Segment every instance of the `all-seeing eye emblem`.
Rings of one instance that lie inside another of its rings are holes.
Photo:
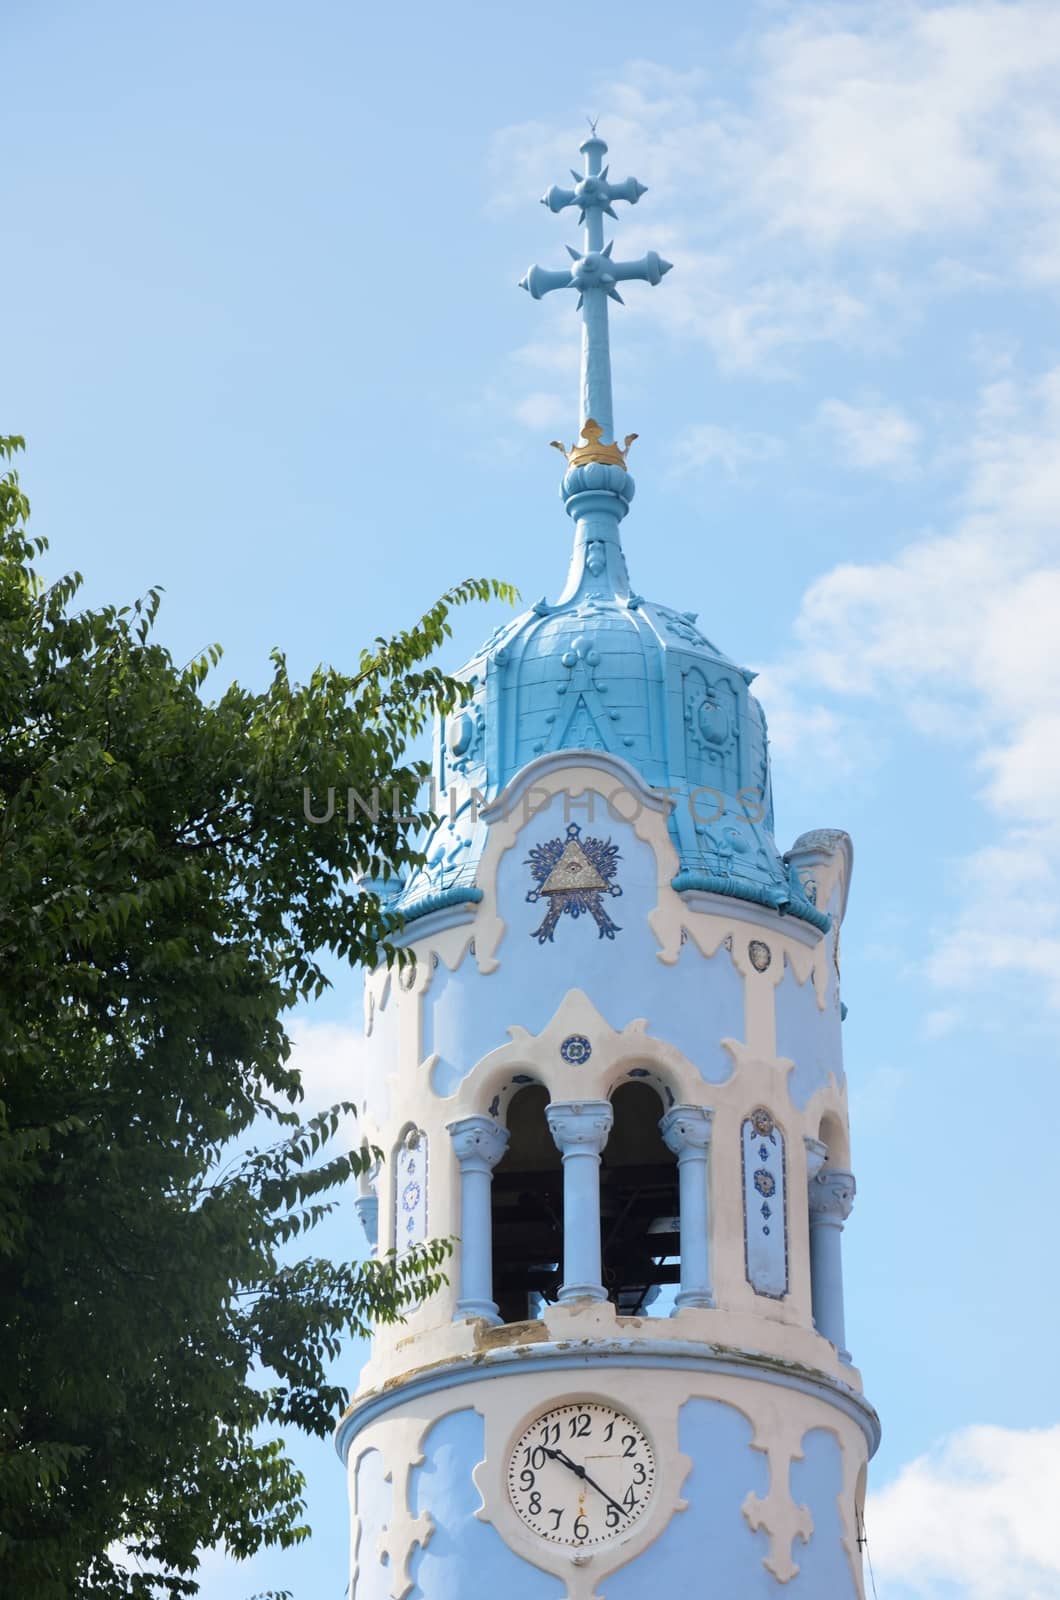
[[[609,839],[581,838],[580,825],[571,823],[565,834],[533,847],[527,860],[535,885],[526,895],[527,902],[534,903],[545,897],[549,907],[542,922],[532,934],[540,943],[551,942],[560,916],[565,913],[576,918],[587,912],[596,923],[599,937],[612,939],[619,929],[605,909],[604,898],[621,896],[622,889],[614,880],[620,858],[618,847]]]

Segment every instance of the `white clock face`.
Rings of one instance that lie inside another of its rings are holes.
[[[622,1537],[646,1512],[655,1487],[656,1468],[653,1451],[642,1429],[628,1415],[605,1403],[586,1401],[561,1405],[538,1416],[524,1431],[512,1449],[507,1471],[509,1496],[516,1513],[535,1534],[553,1544],[574,1548],[598,1546]]]

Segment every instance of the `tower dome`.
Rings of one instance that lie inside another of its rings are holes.
[[[763,710],[749,688],[756,674],[735,664],[697,627],[697,614],[649,601],[632,589],[619,532],[636,490],[626,459],[636,434],[614,443],[606,300],[622,300],[614,284],[638,277],[655,286],[671,266],[652,251],[636,262],[616,262],[603,244],[602,213],[615,214],[610,199],[638,200],[645,190],[635,179],[611,186],[600,163],[607,146],[594,136],[581,146],[590,171],[573,192],[552,187],[544,198],[551,211],[578,205],[586,230],[584,252],[562,273],[532,266],[521,283],[536,298],[559,288],[577,288],[584,315],[580,439],[568,448],[553,440],[568,462],[559,491],[575,529],[567,582],[555,603],[542,600],[497,630],[461,672],[473,695],[438,731],[434,757],[435,791],[446,817],[427,844],[427,866],[400,889],[395,903],[407,920],[477,896],[476,876],[487,836],[478,814],[534,759],[576,749],[606,753],[632,767],[647,785],[671,798],[668,827],[679,862],[673,888],[727,895],[793,915],[824,932],[829,924],[775,844],[767,732]]]
[[[729,895],[787,912],[823,930],[828,916],[817,909],[775,843],[766,719],[750,688],[755,673],[739,667],[699,629],[696,614],[652,602],[629,589],[620,546],[600,536],[604,511],[581,516],[566,591],[554,605],[543,600],[498,630],[461,672],[474,691],[468,704],[455,710],[435,741],[434,777],[445,818],[427,844],[428,866],[404,887],[397,903],[408,918],[467,897],[486,840],[477,815],[528,763],[544,755],[578,749],[608,753],[634,768],[648,785],[672,797],[669,827],[680,865],[673,887]]]

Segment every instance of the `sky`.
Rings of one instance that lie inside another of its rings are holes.
[[[536,203],[575,164],[587,114],[599,117],[616,179],[634,173],[650,191],[618,226],[623,256],[654,247],[675,265],[658,289],[633,284],[612,320],[617,432],[636,431],[637,502],[623,530],[634,585],[653,599],[694,608],[722,649],[756,671],[772,734],[779,845],[817,825],[851,832],[857,860],[844,932],[845,1042],[858,1199],[845,1235],[848,1339],[885,1429],[871,1479],[867,1523],[878,1600],[1055,1600],[1060,1594],[1055,1145],[1060,984],[1060,325],[1060,9],[1051,3],[780,3],[498,7],[216,0],[145,6],[126,0],[7,0],[0,14],[5,172],[0,429],[28,436],[22,474],[52,574],[79,568],[90,601],[123,601],[162,584],[161,634],[181,661],[217,640],[226,648],[218,679],[263,683],[274,645],[303,676],[319,659],[349,666],[372,637],[406,625],[466,573],[512,580],[528,602],[560,590],[570,541],[548,439],[574,435],[578,336],[569,297],[533,302],[515,286],[530,262],[561,266],[573,228]],[[291,1443],[309,1476],[310,1544],[239,1568],[218,1551],[205,1558],[204,1600],[290,1585],[299,1599],[344,1594],[348,1561],[344,1479],[330,1445]],[[298,1052],[316,1099],[340,1098],[360,1025],[357,980],[341,973],[330,996],[297,1021]],[[503,618],[496,605],[460,615],[451,666]],[[349,1253],[359,1242],[351,1206],[320,1242]]]

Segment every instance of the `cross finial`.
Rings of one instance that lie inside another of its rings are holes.
[[[572,287],[578,290],[577,306],[583,313],[580,426],[584,436],[586,423],[592,421],[599,427],[598,448],[611,452],[606,459],[614,461],[614,437],[607,299],[623,303],[616,283],[640,278],[654,286],[672,266],[652,250],[638,261],[620,262],[612,260],[613,240],[604,246],[603,215],[618,219],[613,202],[619,199],[634,205],[647,190],[634,177],[612,184],[602,161],[608,146],[596,133],[597,119],[588,118],[590,133],[580,146],[585,169],[582,175],[572,169],[576,187],[572,190],[552,186],[541,200],[554,214],[576,205],[584,231],[582,251],[567,247],[572,263],[568,269],[554,270],[532,265],[520,283],[536,300],[555,289]]]

